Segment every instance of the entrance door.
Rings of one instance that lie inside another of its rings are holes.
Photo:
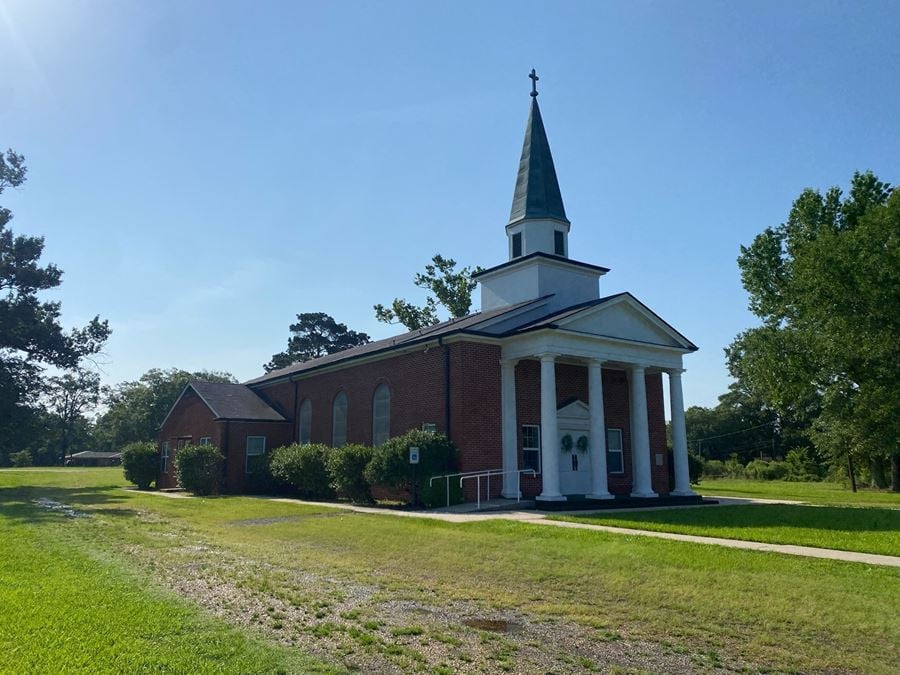
[[[587,431],[567,429],[561,429],[559,436],[559,446],[560,492],[565,495],[585,495],[591,492],[591,461],[589,435]]]

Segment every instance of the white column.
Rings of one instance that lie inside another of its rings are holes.
[[[517,428],[515,375],[516,361],[504,359],[501,363],[501,408],[502,430],[502,467],[504,472],[511,472],[518,470],[518,451]],[[517,498],[521,496],[518,487],[517,475],[513,473],[504,473],[502,494],[505,498]]]
[[[646,396],[645,367],[641,365],[633,365],[630,370],[630,379],[631,437],[631,446],[633,477],[633,486],[632,497],[657,497],[656,493],[652,491],[647,403]]]
[[[591,465],[592,485],[591,493],[587,497],[591,499],[613,499],[608,490],[608,484],[604,411],[602,377],[602,361],[596,360],[591,360],[588,365],[589,402],[590,422]]]
[[[546,501],[562,501],[566,498],[561,495],[559,487],[559,447],[557,409],[557,398],[555,374],[555,354],[543,354],[539,357],[541,361],[541,468],[543,489],[541,495],[536,499]]]
[[[674,464],[675,486],[672,495],[679,496],[693,496],[697,494],[690,488],[690,482],[683,396],[681,378],[682,369],[668,371],[670,391],[670,400],[672,424],[673,456]]]

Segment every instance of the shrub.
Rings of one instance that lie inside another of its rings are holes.
[[[786,470],[786,480],[793,481],[817,481],[821,479],[823,473],[822,468],[815,460],[812,453],[809,448],[803,447],[798,447],[789,451],[785,457],[784,463]]]
[[[703,459],[696,454],[688,452],[688,462],[690,483],[695,485],[701,483],[701,477],[703,474]]]
[[[329,446],[321,444],[309,444],[305,445],[293,444],[275,449],[272,454],[270,465],[271,474],[276,479],[292,487],[299,496],[310,499],[328,499],[334,497],[334,491],[331,486],[326,466],[327,458],[331,450]]]
[[[22,450],[22,451],[11,453],[9,456],[11,465],[14,467],[29,467],[33,465],[33,460],[31,452],[28,450]]]
[[[187,490],[199,495],[217,494],[223,477],[224,458],[218,448],[212,445],[197,446],[191,445],[176,450],[174,461],[175,473],[179,484]]]
[[[271,492],[275,486],[276,481],[273,478],[271,471],[271,453],[267,452],[263,454],[251,456],[246,458],[246,474],[244,478],[243,489],[245,493],[256,494]]]
[[[419,488],[418,492],[423,505],[429,508],[446,505],[446,486],[444,481],[435,481],[434,485],[428,486],[431,477],[457,471],[457,450],[447,437],[441,434],[414,429],[401,436],[390,439],[383,444],[373,449],[373,456],[365,471],[365,477],[371,483],[399,489],[409,489],[412,476],[415,471]],[[462,494],[458,481],[450,480],[451,503],[458,503],[462,501]],[[414,468],[409,462],[409,447],[419,447],[419,464]]]
[[[326,467],[332,488],[341,496],[354,502],[369,503],[373,501],[371,493],[371,486],[364,474],[366,468],[372,458],[373,448],[361,445],[351,444],[332,449],[327,456]]]
[[[121,460],[125,478],[136,485],[140,489],[145,490],[149,488],[152,482],[156,480],[159,467],[159,456],[155,444],[151,442],[136,442],[126,445],[121,452]]]
[[[702,460],[703,466],[702,474],[704,477],[715,478],[723,477],[725,474],[725,466],[722,461],[710,459],[708,460]]]
[[[785,477],[787,473],[787,468],[783,462],[771,461],[767,461],[756,459],[748,463],[744,471],[746,477],[750,479],[759,480],[779,480]]]

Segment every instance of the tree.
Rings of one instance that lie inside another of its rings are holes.
[[[439,323],[437,311],[438,304],[445,308],[453,318],[465,317],[470,311],[473,291],[478,283],[471,278],[483,269],[479,267],[465,267],[457,272],[455,260],[436,254],[430,264],[425,265],[425,273],[417,273],[414,280],[415,285],[431,292],[423,306],[417,306],[401,298],[395,298],[389,307],[379,304],[374,306],[376,318],[382,322],[392,324],[400,323],[411,331]]]
[[[215,382],[236,383],[235,378],[229,373],[213,371],[198,371],[192,372],[174,368],[168,370],[154,369],[147,371],[138,381],[124,382],[106,391],[104,402],[108,410],[98,418],[96,425],[96,435],[101,446],[110,450],[117,450],[127,443],[154,441],[166,416],[187,383],[193,380]]]
[[[43,369],[48,366],[64,370],[76,368],[83,360],[99,353],[110,334],[108,323],[96,317],[84,327],[65,331],[60,323],[61,303],[41,301],[38,296],[40,292],[59,287],[63,272],[51,263],[41,267],[40,260],[45,245],[42,237],[16,235],[7,227],[13,216],[10,210],[0,206],[0,456],[31,440],[23,436],[24,430],[33,428],[37,402],[43,388]],[[20,187],[25,181],[27,170],[23,156],[9,150],[4,154],[0,153],[0,195],[8,188]]]
[[[289,326],[291,334],[286,350],[272,356],[271,361],[263,366],[266,372],[325,355],[330,354],[370,342],[370,335],[348,329],[345,324],[336,322],[334,318],[322,312],[297,314],[297,322]]]
[[[854,174],[847,198],[835,187],[822,194],[807,188],[794,203],[787,221],[758,235],[749,247],[742,247],[738,261],[744,286],[750,296],[750,310],[762,320],[762,325],[739,334],[726,352],[730,373],[786,416],[811,415],[811,437],[819,451],[841,467],[851,458],[870,463],[875,481],[889,459],[894,467],[892,489],[900,492],[900,389],[896,385],[900,355],[900,208],[900,193],[869,172]]]
[[[44,396],[44,405],[59,427],[59,453],[62,463],[70,452],[72,442],[78,428],[86,423],[85,413],[95,408],[99,402],[101,393],[99,373],[78,368],[73,371],[48,378]]]

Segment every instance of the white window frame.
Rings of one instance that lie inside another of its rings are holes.
[[[211,440],[212,440],[210,436],[204,436],[199,438],[199,444],[200,446],[204,446],[211,445]]]
[[[298,443],[302,445],[311,444],[312,428],[312,403],[311,399],[307,398],[301,403],[298,416]]]
[[[536,473],[541,475],[542,471],[541,432],[541,425],[526,424],[521,425],[522,433],[523,457],[523,468],[526,468],[527,464],[525,460],[526,454],[528,452],[536,452],[537,459],[536,466],[537,466]],[[525,432],[526,428],[536,430],[537,443],[536,447],[526,446],[526,436]]]
[[[170,446],[169,442],[167,440],[161,444],[161,474],[168,474],[168,469]]]
[[[391,392],[389,386],[385,383],[380,383],[375,389],[373,396],[372,410],[373,426],[373,446],[378,446],[390,439],[390,424]],[[380,405],[386,406],[384,410],[379,411],[379,397],[382,396]],[[383,396],[386,393],[386,404]]]
[[[349,401],[345,392],[341,391],[336,394],[332,403],[332,447],[340,447],[347,444],[347,436]],[[342,408],[343,408],[340,430],[341,434],[338,433],[339,425],[337,425],[339,408],[338,404],[339,400],[343,402]]]
[[[248,435],[246,438],[245,451],[245,473],[251,473],[249,469],[249,458],[259,456],[265,455],[266,449],[266,436],[252,436]],[[255,452],[251,453],[251,447],[250,449],[251,440],[259,440],[260,438],[262,442],[262,448],[260,452]]]
[[[619,454],[621,470],[616,471],[608,470],[610,474],[620,475],[625,473],[624,454],[624,443],[623,432],[621,428],[606,428],[606,435],[607,461],[607,467],[612,466],[609,460],[609,456],[613,454]],[[611,449],[610,436],[611,432],[618,435],[618,449]]]

